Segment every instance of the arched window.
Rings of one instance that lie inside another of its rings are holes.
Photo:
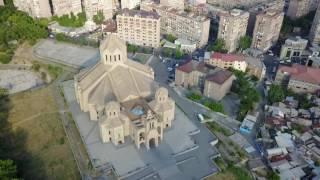
[[[114,62],[116,62],[116,55],[114,55]]]
[[[118,55],[118,59],[120,62],[120,55]]]

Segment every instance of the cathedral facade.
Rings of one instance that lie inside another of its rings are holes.
[[[153,69],[148,66],[141,64],[127,58],[127,51],[125,42],[121,40],[114,35],[110,35],[100,44],[100,61],[92,67],[83,70],[75,76],[75,85],[76,97],[82,111],[89,112],[90,120],[95,121],[99,124],[100,138],[103,143],[112,143],[115,145],[123,144],[129,137],[137,148],[144,146],[148,149],[156,146],[163,140],[163,130],[171,126],[174,119],[175,105],[174,101],[169,97],[167,89],[159,86],[154,80],[154,74]]]

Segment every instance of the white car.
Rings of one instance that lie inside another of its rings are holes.
[[[168,67],[167,69],[169,72],[173,71],[173,68],[172,67]]]
[[[203,122],[204,120],[204,118],[202,114],[199,113],[198,112],[197,117],[200,122]]]

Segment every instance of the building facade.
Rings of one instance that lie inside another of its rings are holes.
[[[209,97],[215,100],[219,101],[231,90],[232,84],[235,79],[235,77],[230,71],[222,70],[206,77],[205,82],[204,90],[203,92],[204,96]]]
[[[81,0],[51,0],[52,4],[53,15],[61,16],[63,15],[70,14],[71,12],[76,15],[81,12],[82,12]]]
[[[175,103],[168,95],[167,89],[158,86],[154,81],[154,73],[152,68],[133,61],[127,58],[126,44],[115,35],[109,35],[106,40],[101,43],[100,48],[100,61],[92,67],[83,70],[75,76],[75,86],[76,98],[81,110],[89,113],[90,120],[97,122],[100,130],[100,138],[103,143],[112,143],[116,146],[125,142],[125,137],[130,137],[138,149],[144,146],[148,149],[157,146],[163,138],[163,130],[168,127],[171,127],[171,123],[174,119],[175,109]]]
[[[116,16],[117,24],[117,29],[118,37],[127,42],[133,44],[143,46],[147,46],[157,48],[160,46],[160,16],[155,12],[149,12],[141,10],[134,10],[124,9]]]
[[[166,6],[178,9],[184,9],[184,0],[160,0],[160,4],[164,6]]]
[[[219,19],[219,25],[218,38],[224,39],[225,43],[225,47],[227,48],[228,52],[234,52],[238,47],[239,42],[240,38],[246,35],[246,33],[249,17],[249,13],[238,9],[234,9],[229,12],[219,14],[220,21]]]
[[[103,12],[105,19],[109,19],[113,17],[113,12],[116,8],[116,4],[114,0],[83,0],[83,3],[84,9],[86,13],[87,19],[92,20],[93,16],[97,14],[99,11]]]
[[[226,54],[215,52],[214,52],[209,60],[206,61],[206,63],[211,65],[214,66],[224,69],[232,68],[240,71],[245,72],[248,64],[247,63],[245,60],[245,56],[238,54]]]
[[[287,13],[286,15],[290,17],[292,19],[296,19],[305,15],[309,13],[311,5],[312,5],[311,2],[313,1],[309,0],[290,0],[288,8]]]
[[[276,43],[279,37],[280,32],[284,16],[284,14],[282,11],[272,10],[267,10],[267,11],[259,13],[256,17],[255,27],[254,27],[252,44],[251,45],[252,48],[255,48],[265,52],[266,51],[273,45]]]
[[[285,41],[285,45],[284,43],[281,48],[280,59],[289,59],[294,58],[301,57],[301,56],[303,52],[306,48],[309,40],[303,39],[300,37],[291,37],[293,38],[289,38]]]
[[[139,6],[140,6],[141,0],[121,0],[121,9],[127,9],[125,8],[129,9],[133,9]]]
[[[147,11],[155,11],[161,16],[160,21],[160,30],[161,34],[171,34],[179,38],[185,39],[193,43],[197,43],[197,47],[201,47],[205,46],[208,42],[210,25],[210,20],[208,17],[200,15],[199,16],[191,12],[186,12],[183,10],[179,10],[174,8],[166,7],[168,6],[163,6],[152,1],[145,1],[141,3],[141,9]]]
[[[27,13],[31,16],[35,18],[48,18],[52,16],[49,0],[13,0],[14,6],[19,10],[23,11]]]
[[[314,18],[312,26],[310,30],[309,39],[312,44],[316,44],[316,45],[318,44],[319,46],[320,42],[320,4],[319,4],[317,9],[316,14]]]
[[[277,74],[275,80],[278,83],[286,86],[294,91],[298,93],[313,93],[320,89],[320,69],[316,68],[308,67],[298,64],[294,64],[290,67],[291,66],[280,66],[278,69]]]
[[[0,6],[4,6],[4,0],[0,0]]]

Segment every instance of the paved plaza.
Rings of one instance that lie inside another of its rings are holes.
[[[89,119],[88,113],[81,112],[79,105],[76,101],[73,81],[67,81],[63,83],[63,87],[66,99],[73,116],[87,149],[89,155],[95,167],[101,167],[111,163],[117,174],[121,177],[128,179],[139,179],[143,178],[148,179],[200,179],[218,171],[216,167],[212,162],[210,158],[218,153],[209,143],[216,138],[208,131],[200,131],[196,124],[189,120],[181,110],[177,106],[176,111],[176,117],[171,128],[164,131],[164,138],[158,147],[148,151],[147,148],[137,149],[128,137],[125,143],[117,147],[110,143],[101,143],[98,126],[97,122],[91,121]]]
[[[96,64],[96,63],[99,59],[100,55],[99,54],[98,48],[94,48],[87,46],[79,46],[77,45],[60,42],[55,41],[46,39],[41,41],[35,45],[33,51],[35,56],[57,63],[59,63],[63,64],[77,68],[81,68],[90,66]]]
[[[0,87],[8,89],[10,94],[11,94],[27,90],[33,88],[37,87],[43,84],[43,82],[41,78],[39,77],[34,73],[30,71],[24,70],[0,70]]]

